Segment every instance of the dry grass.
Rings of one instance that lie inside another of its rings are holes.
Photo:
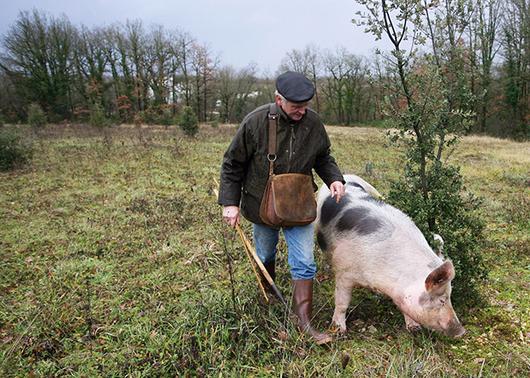
[[[414,336],[405,331],[402,317],[389,300],[363,290],[355,291],[348,319],[349,333],[324,349],[310,344],[295,331],[281,306],[264,307],[258,304],[259,295],[235,234],[219,221],[219,209],[212,196],[212,177],[218,176],[221,157],[235,131],[234,125],[202,126],[196,139],[185,138],[175,127],[120,127],[100,130],[83,126],[50,126],[37,136],[33,164],[23,170],[0,174],[0,257],[3,263],[0,278],[0,371],[3,376],[232,376],[236,375],[313,376],[527,376],[530,308],[528,235],[529,203],[529,144],[484,137],[465,137],[453,157],[461,166],[469,190],[484,196],[484,216],[488,223],[488,242],[483,252],[491,267],[491,275],[481,290],[489,302],[482,308],[472,308],[459,315],[469,332],[463,340],[451,340],[425,330]],[[344,170],[362,175],[384,193],[390,180],[400,175],[400,152],[385,145],[384,131],[366,128],[329,128],[335,157]],[[333,308],[333,281],[324,279],[316,286],[317,325],[327,328]],[[290,290],[284,243],[280,249],[278,284],[287,297]],[[324,257],[317,254],[322,277],[329,273]]]

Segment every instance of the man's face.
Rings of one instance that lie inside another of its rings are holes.
[[[294,121],[298,121],[301,120],[305,113],[308,106],[308,102],[299,103],[295,103],[285,100],[278,96],[276,96],[276,101],[277,105],[281,107],[288,117]]]

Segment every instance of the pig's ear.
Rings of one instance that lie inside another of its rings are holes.
[[[425,285],[427,292],[432,292],[444,286],[454,278],[455,274],[453,265],[451,261],[445,261],[443,264],[431,272],[428,276],[425,281]]]

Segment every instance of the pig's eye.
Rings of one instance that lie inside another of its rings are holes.
[[[446,304],[446,299],[444,298],[440,298],[439,301],[440,305],[443,306]]]

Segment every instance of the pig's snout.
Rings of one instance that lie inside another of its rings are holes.
[[[461,337],[465,334],[466,330],[458,320],[454,320],[449,323],[448,327],[444,329],[444,332],[447,336],[457,338]]]

